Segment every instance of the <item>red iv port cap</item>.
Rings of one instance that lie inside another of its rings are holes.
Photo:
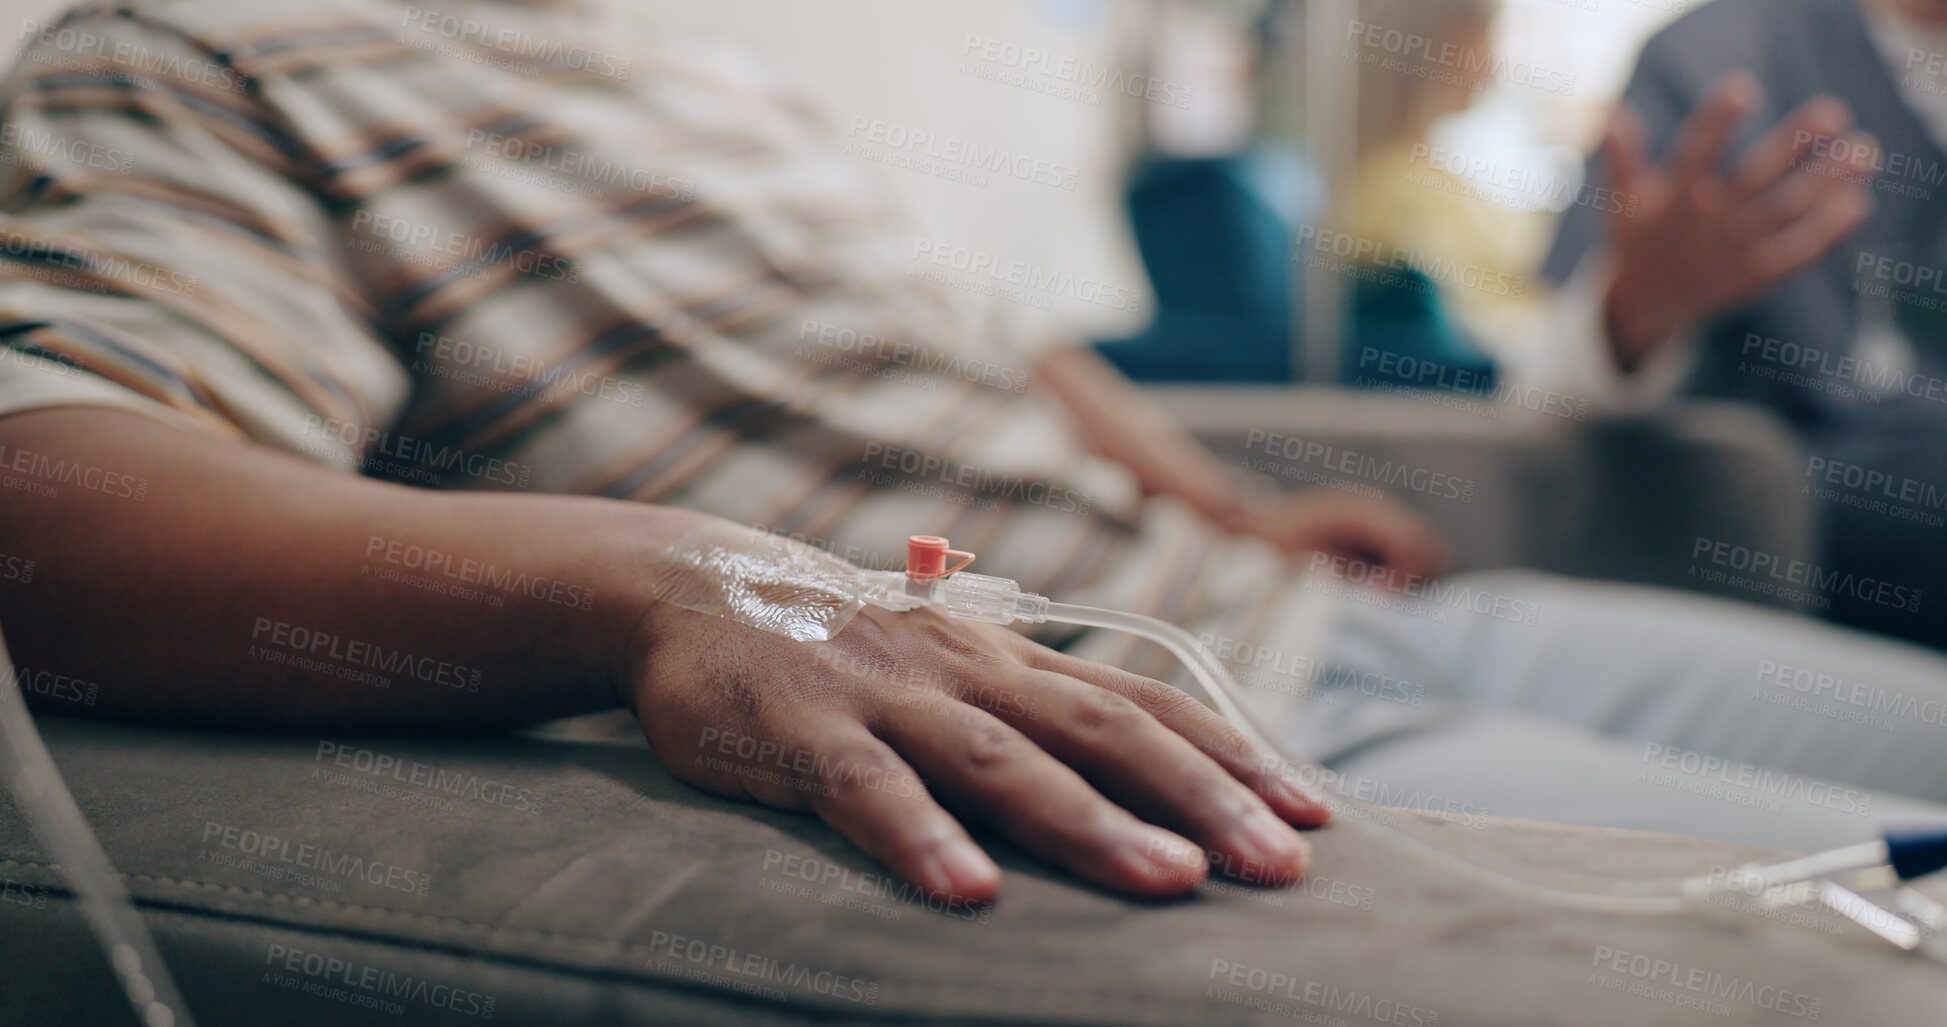
[[[913,535],[908,538],[908,557],[907,576],[914,581],[926,581],[944,577],[963,569],[973,561],[974,553],[950,549],[948,539],[939,536]],[[961,561],[948,568],[945,562],[948,556],[960,557]]]

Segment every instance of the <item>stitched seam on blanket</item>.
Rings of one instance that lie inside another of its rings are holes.
[[[124,880],[169,885],[193,891],[219,892],[300,906],[339,909],[472,929],[490,936],[500,935],[559,943],[572,943],[649,956],[655,949],[633,942],[588,938],[531,928],[511,927],[425,913],[272,892],[218,883],[156,875],[116,871],[114,875]],[[880,982],[883,994],[904,992],[916,995],[954,991],[993,992],[1046,995],[1061,998],[1134,1002],[1147,1007],[1166,1005],[1187,1008],[1204,1008],[1202,1004],[1188,999],[1114,992],[1069,990],[1032,985],[897,980]],[[17,867],[60,871],[60,864],[0,857],[0,868]],[[652,974],[649,980],[679,980]],[[385,942],[398,945],[404,938]]]

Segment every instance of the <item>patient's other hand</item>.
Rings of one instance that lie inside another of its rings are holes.
[[[1438,532],[1418,513],[1393,500],[1323,489],[1277,499],[1269,508],[1256,512],[1239,530],[1266,539],[1293,556],[1316,552],[1386,568],[1402,580],[1410,576],[1435,577],[1445,572],[1450,562],[1450,551]]]
[[[1310,847],[1289,825],[1321,825],[1329,814],[1239,733],[1184,692],[1151,680],[1054,652],[1001,627],[945,617],[930,609],[897,614],[869,607],[830,642],[799,642],[664,603],[646,611],[626,659],[634,708],[656,753],[678,777],[705,790],[789,810],[811,810],[907,880],[939,894],[977,902],[997,893],[999,868],[969,837],[960,820],[993,828],[1024,848],[1110,888],[1145,896],[1169,896],[1193,889],[1205,876],[1210,860],[1246,881],[1289,883],[1305,871]]]
[[[1733,175],[1720,170],[1728,142],[1739,123],[1757,107],[1762,95],[1760,83],[1745,72],[1725,76],[1686,126],[1670,168],[1652,166],[1645,132],[1638,118],[1625,107],[1613,119],[1606,141],[1613,187],[1625,205],[1611,223],[1615,268],[1604,311],[1617,366],[1629,372],[1696,323],[1755,297],[1785,277],[1820,259],[1862,223],[1872,210],[1871,192],[1854,178],[1871,173],[1851,163],[1819,158],[1824,173],[1802,166],[1820,150],[1836,154],[1872,152],[1872,141],[1851,131],[1851,112],[1838,100],[1821,96],[1806,103],[1750,149]]]

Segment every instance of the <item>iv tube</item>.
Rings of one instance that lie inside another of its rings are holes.
[[[1555,886],[1537,882],[1530,867],[1489,867],[1484,860],[1464,858],[1401,829],[1387,826],[1377,817],[1358,821],[1432,860],[1508,890],[1563,906],[1607,912],[1640,913],[1680,912],[1691,907],[1691,900],[1717,888],[1716,883],[1700,878],[1610,882],[1600,891],[1584,887]],[[1237,697],[1235,685],[1224,666],[1186,630],[1159,619],[1120,611],[1051,602],[1046,605],[1047,621],[1122,631],[1148,639],[1166,648],[1188,669],[1218,713],[1265,751],[1277,753],[1291,766],[1306,765],[1290,758]],[[1376,808],[1342,793],[1331,801],[1366,810]]]
[[[1249,706],[1224,665],[1190,633],[1160,619],[1119,611],[1061,603],[1022,590],[1016,580],[966,572],[974,554],[950,549],[944,536],[911,536],[906,570],[865,570],[813,548],[756,529],[740,540],[733,529],[719,526],[707,539],[687,536],[668,547],[655,570],[673,582],[664,600],[798,640],[830,640],[865,605],[901,613],[930,605],[950,616],[999,625],[1054,622],[1130,633],[1161,645],[1180,661],[1196,681],[1204,701],[1268,755],[1280,759],[1287,774],[1315,773],[1336,809],[1357,814],[1341,821],[1343,831],[1367,831],[1432,863],[1513,894],[1567,908],[1616,913],[1678,913],[1716,895],[1737,894],[1768,901],[1789,899],[1788,880],[1805,869],[1838,871],[1891,861],[1903,879],[1947,866],[1947,830],[1932,824],[1905,834],[1887,834],[1884,845],[1846,848],[1816,859],[1749,865],[1706,877],[1618,880],[1536,865],[1499,851],[1463,850],[1445,830],[1435,842],[1392,820],[1400,811],[1347,794],[1330,770],[1292,754]]]
[[[0,640],[0,743],[0,776],[16,797],[34,831],[62,869],[79,902],[81,911],[143,1027],[193,1027],[193,1021],[149,932],[61,776],[28,711],[4,639]]]

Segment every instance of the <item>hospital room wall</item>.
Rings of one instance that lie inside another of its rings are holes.
[[[1119,210],[1123,143],[1116,138],[1115,97],[1101,94],[1094,105],[980,77],[1006,66],[965,57],[970,40],[978,38],[1101,67],[1115,62],[1111,43],[1132,5],[1104,0],[821,0],[815,3],[798,0],[598,0],[610,16],[642,39],[684,34],[720,37],[743,45],[805,92],[848,142],[896,128],[1025,158],[1058,185],[988,173],[982,182],[958,181],[889,165],[870,168],[914,216],[914,251],[952,247],[1132,294],[1147,289]],[[1111,332],[1140,323],[1141,316],[1111,300],[1079,298],[1073,284],[1065,292],[1031,296],[1019,304],[1021,315],[1081,331]],[[0,24],[47,22],[76,0],[0,0]]]

